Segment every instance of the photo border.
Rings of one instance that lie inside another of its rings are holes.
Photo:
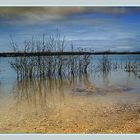
[[[120,6],[120,7],[124,6],[128,6],[139,7],[140,5],[140,0],[0,0],[0,7],[22,7],[26,6],[28,7],[32,6],[33,7],[52,6],[57,6],[61,7],[63,6],[67,7],[74,6],[74,7],[79,6],[107,6],[111,7]],[[30,139],[37,140],[95,140],[93,139],[102,140],[140,140],[140,134],[0,134],[0,140],[26,140],[32,140]]]
[[[140,6],[140,0],[0,0],[0,6]]]

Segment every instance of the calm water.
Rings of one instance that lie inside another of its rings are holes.
[[[113,102],[134,102],[138,99],[140,99],[140,55],[129,55],[131,56],[125,55],[124,56],[118,55],[110,56],[108,58],[111,64],[111,68],[107,71],[104,71],[102,67],[102,56],[92,56],[91,61],[89,65],[87,74],[84,74],[79,76],[69,77],[65,76],[60,78],[55,78],[37,79],[17,81],[16,77],[16,73],[11,67],[9,62],[13,61],[13,58],[0,58],[0,110],[1,110],[0,114],[4,115],[3,110],[7,109],[9,113],[16,112],[20,110],[22,112],[20,115],[32,111],[37,113],[45,108],[45,112],[49,112],[54,110],[68,103],[72,100],[78,99],[77,101],[82,98],[82,99],[86,98],[91,100],[96,98],[102,101],[107,99]],[[128,70],[125,65],[129,63],[132,67]],[[9,118],[12,119],[12,114]]]
[[[42,80],[37,80],[28,81],[30,80],[19,82],[17,81],[16,76],[16,72],[11,68],[10,63],[11,62],[13,58],[0,58],[0,95],[4,97],[11,96],[14,91],[15,93],[15,89],[16,89],[18,93],[18,86],[22,87],[23,85],[23,89],[30,88],[33,86],[40,85],[41,91],[44,87],[47,93],[47,90],[63,90],[64,94],[67,94],[67,89],[72,90],[75,88],[81,88],[90,86],[94,86],[100,88],[119,88],[123,90],[128,90],[127,92],[135,93],[139,93],[140,91],[140,77],[139,79],[140,73],[140,56],[138,55],[125,55],[123,56],[119,55],[115,56],[109,56],[108,58],[110,61],[112,65],[110,70],[104,73],[101,67],[101,62],[102,56],[92,56],[91,61],[88,67],[88,73],[80,76],[75,76],[74,78],[66,77],[61,78],[61,79],[57,78],[49,80],[50,79]],[[137,67],[132,70],[130,68],[130,71],[125,70],[126,64],[126,63],[130,63],[131,67],[134,65]],[[32,94],[32,90],[31,93],[28,94]],[[49,86],[50,84],[50,87],[46,87]]]

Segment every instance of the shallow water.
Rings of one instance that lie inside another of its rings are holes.
[[[30,132],[53,133],[128,133],[135,133],[140,130],[139,126],[140,122],[140,117],[139,113],[140,107],[140,55],[122,55],[115,55],[107,57],[111,61],[112,68],[108,71],[103,71],[100,64],[103,56],[92,56],[90,64],[88,68],[87,74],[77,75],[69,77],[57,77],[42,79],[36,79],[28,80],[17,81],[15,71],[10,67],[10,63],[13,58],[0,58],[0,128],[0,132]],[[125,65],[127,62],[131,62],[131,64],[135,64],[137,68],[128,71],[125,69]]]

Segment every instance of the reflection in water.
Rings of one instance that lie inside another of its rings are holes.
[[[139,70],[140,62],[138,59],[135,59],[129,56],[128,58],[127,56],[127,61],[125,62],[124,71],[128,73],[128,77],[132,76],[130,75],[132,74],[136,77],[138,77],[138,73],[140,69]]]
[[[121,73],[125,72],[128,73],[128,77],[129,77],[134,74],[135,78],[139,78],[138,77],[140,70],[140,57],[138,56],[139,57],[133,56],[127,56],[125,57],[127,58],[118,60],[116,59],[117,58],[113,59],[110,57],[106,55],[99,57],[97,63],[95,67],[95,71],[93,72],[100,73],[100,76],[105,80],[105,84],[108,81],[108,79],[107,81],[109,74],[112,78],[113,75],[111,75],[112,72],[116,72],[120,71]]]
[[[26,80],[18,81],[14,89],[14,96],[17,102],[18,107],[19,106],[25,104],[26,104],[31,107],[31,106],[37,110],[39,110],[45,108],[55,108],[58,104],[58,107],[63,100],[64,102],[64,89],[63,82],[65,82],[61,79],[48,79],[46,80],[40,79],[36,80]]]
[[[81,75],[76,77],[72,76],[67,78],[58,78],[39,79],[29,80],[31,79],[18,81],[17,82],[13,89],[14,99],[15,97],[18,108],[20,106],[26,105],[25,104],[30,107],[33,107],[36,111],[44,108],[53,109],[61,107],[61,105],[63,105],[68,98],[72,98],[74,89],[79,88],[77,87],[84,89],[88,89],[92,87],[93,87],[93,85],[88,78],[88,76],[86,73],[85,75]]]

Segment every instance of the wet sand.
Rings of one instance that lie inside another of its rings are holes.
[[[73,96],[69,97],[70,96],[66,97],[60,104],[59,102],[54,105],[44,106],[45,105],[40,106],[37,104],[33,106],[27,102],[23,102],[19,105],[15,107],[15,105],[10,105],[10,101],[6,108],[0,110],[0,132],[3,133],[78,133],[82,134],[86,133],[90,134],[95,133],[140,133],[140,95],[136,94],[130,94],[124,91],[122,92],[117,90],[113,92],[111,89],[107,89],[102,92],[98,88],[98,92],[92,92],[93,88],[89,92],[89,87],[88,89],[79,91],[77,89],[73,92]],[[2,104],[7,105],[4,102],[0,104],[2,109]]]

